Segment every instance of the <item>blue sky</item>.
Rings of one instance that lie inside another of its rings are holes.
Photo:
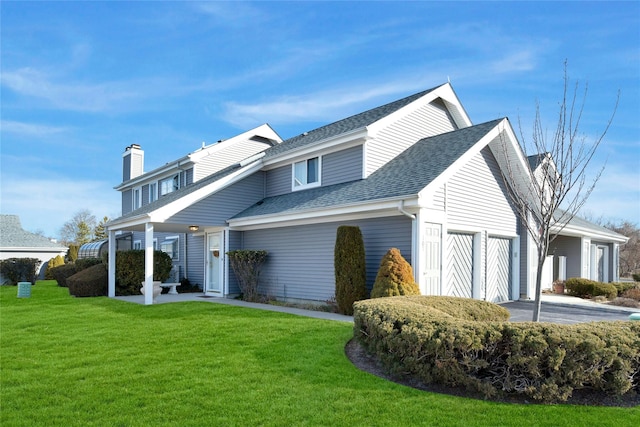
[[[1,213],[20,215],[24,228],[56,238],[62,225],[81,209],[89,209],[98,219],[120,215],[120,195],[112,188],[121,182],[121,156],[126,146],[137,142],[145,151],[145,170],[150,170],[199,148],[203,144],[227,138],[267,122],[285,139],[339,119],[443,83],[449,79],[474,124],[507,116],[517,130],[519,119],[526,138],[538,100],[545,125],[553,130],[562,89],[563,63],[568,60],[569,76],[590,87],[581,129],[588,139],[603,130],[614,106],[618,89],[622,93],[615,119],[592,165],[593,171],[606,161],[606,169],[585,209],[591,218],[627,219],[640,224],[640,2],[304,2],[224,3],[220,2],[0,2],[1,35]]]

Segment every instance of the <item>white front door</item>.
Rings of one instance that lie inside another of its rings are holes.
[[[222,272],[223,272],[222,263],[224,251],[223,250],[223,245],[222,232],[207,233],[207,242],[205,258],[205,270],[206,274],[205,281],[205,292],[210,293],[214,293],[222,295],[223,291],[223,287]]]

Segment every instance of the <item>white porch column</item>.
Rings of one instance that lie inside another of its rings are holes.
[[[116,258],[117,244],[115,231],[109,229],[108,236],[108,297],[112,298],[115,297],[115,286]]]
[[[145,305],[153,305],[153,257],[154,253],[153,240],[154,227],[152,223],[145,223],[145,262],[144,266],[145,270],[145,282],[144,287],[145,291],[144,294]]]

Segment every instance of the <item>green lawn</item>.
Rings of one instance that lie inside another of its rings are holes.
[[[75,299],[53,282],[39,282],[28,299],[17,299],[17,287],[0,287],[0,371],[1,426],[77,425],[132,426],[145,425],[206,426],[301,425],[324,426],[344,425],[355,426],[457,425],[466,426],[640,426],[640,408],[616,408],[501,404],[423,392],[389,382],[355,369],[344,355],[344,346],[353,333],[349,324],[209,303],[205,301],[143,306],[105,298]]]

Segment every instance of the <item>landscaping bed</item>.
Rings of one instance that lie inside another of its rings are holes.
[[[358,302],[355,306],[354,321],[354,338],[395,378],[408,378],[417,384],[458,389],[469,395],[500,400],[532,401],[552,403],[581,400],[586,403],[608,404],[612,403],[637,405],[640,388],[640,322],[596,322],[574,325],[558,325],[546,323],[508,323],[502,307],[487,302],[447,297],[392,297]]]

